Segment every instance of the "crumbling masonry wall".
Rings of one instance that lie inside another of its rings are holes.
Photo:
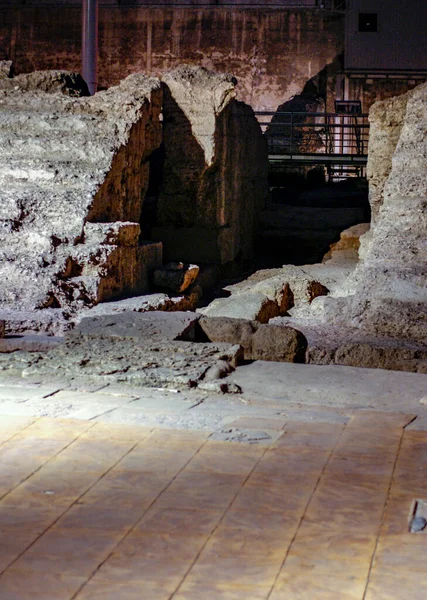
[[[268,158],[266,145],[259,125],[251,108],[235,99],[235,78],[198,67],[184,65],[164,76],[164,142],[165,156],[162,187],[158,207],[158,226],[153,229],[152,237],[163,241],[166,260],[222,264],[233,261],[244,261],[252,258],[257,215],[264,206],[268,192]]]
[[[52,307],[71,311],[112,298],[141,292],[148,288],[147,271],[161,264],[161,244],[140,244],[140,214],[149,174],[148,157],[161,143],[160,115],[162,94],[159,80],[141,75],[132,75],[116,87],[89,97],[78,97],[79,91],[70,84],[70,76],[55,72],[17,76],[0,80],[0,229],[0,307],[28,311]]]
[[[374,214],[371,243],[367,246],[364,258],[358,269],[355,293],[347,298],[328,299],[325,316],[327,320],[359,328],[372,333],[425,344],[427,339],[427,127],[427,84],[423,84],[405,96],[373,107],[371,112],[375,136],[371,138],[369,161],[375,161],[369,167],[371,192]],[[374,176],[376,164],[378,174]]]
[[[199,67],[184,65],[164,76],[164,103],[161,81],[141,74],[131,75],[118,85],[88,98],[86,85],[78,74],[56,71],[40,72],[10,77],[10,64],[3,64],[6,76],[0,79],[0,168],[0,303],[4,318],[11,318],[10,311],[25,313],[37,312],[42,321],[53,311],[52,319],[74,318],[82,310],[107,300],[140,294],[150,290],[150,276],[162,263],[164,242],[167,260],[221,264],[251,259],[257,215],[264,205],[268,190],[268,155],[259,124],[251,108],[235,99],[235,78]],[[166,151],[158,210],[158,225],[153,232],[153,241],[141,242],[142,208],[150,177],[150,158],[163,142]]]
[[[117,84],[128,75],[137,71],[159,76],[183,63],[200,65],[221,72],[230,72],[238,78],[237,98],[258,110],[276,110],[279,105],[301,92],[307,81],[318,74],[344,50],[344,15],[326,10],[273,7],[179,6],[132,6],[130,2],[116,3],[99,8],[99,83],[102,89]],[[44,69],[65,69],[76,71],[80,69],[81,19],[81,6],[41,6],[31,6],[33,2],[10,7],[4,1],[0,11],[0,59],[13,59],[17,74]]]

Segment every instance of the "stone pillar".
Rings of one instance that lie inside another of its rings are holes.
[[[250,259],[257,215],[264,205],[268,190],[268,160],[267,149],[260,127],[250,106],[235,100],[236,79],[229,75],[216,73],[200,67],[184,65],[163,76],[164,90],[164,135],[165,157],[163,181],[158,210],[158,226],[153,229],[152,237],[164,243],[165,260],[219,264]]]

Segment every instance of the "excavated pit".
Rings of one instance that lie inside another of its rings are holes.
[[[0,300],[1,372],[15,376],[53,378],[56,372],[71,380],[80,377],[162,387],[184,386],[217,391],[239,391],[223,381],[240,361],[257,360],[359,366],[427,373],[427,352],[425,328],[427,276],[425,266],[426,212],[423,149],[427,107],[426,85],[402,97],[374,105],[370,114],[372,128],[368,167],[369,207],[365,189],[344,184],[280,197],[273,190],[273,203],[268,201],[268,166],[265,142],[251,108],[235,100],[235,78],[184,65],[158,80],[135,74],[111,89],[86,99],[75,77],[58,73],[5,78],[0,85],[0,123],[6,149],[0,169],[3,182],[1,263],[3,288]],[[181,310],[195,324],[191,337],[170,337],[170,331],[183,320]],[[27,333],[59,334],[69,330],[65,338],[29,337]],[[216,299],[206,302],[209,289],[216,290]],[[38,131],[25,145],[28,128]],[[136,326],[144,314],[144,326]]]

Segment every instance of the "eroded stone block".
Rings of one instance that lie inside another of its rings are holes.
[[[155,270],[154,275],[154,284],[158,287],[174,291],[178,293],[183,292],[193,284],[200,270],[198,266],[193,264],[185,265],[182,263],[170,263],[159,269]]]
[[[222,264],[231,261],[251,258],[257,214],[268,196],[268,158],[266,144],[259,125],[251,108],[235,99],[236,80],[230,75],[217,73],[198,66],[183,65],[163,76],[164,90],[164,141],[165,151],[164,176],[158,208],[158,227],[154,229],[153,237],[164,241],[166,260],[181,260],[189,262]]]
[[[261,323],[268,323],[269,319],[278,316],[280,312],[277,303],[262,294],[247,294],[232,295],[226,298],[219,298],[215,300],[208,306],[199,310],[199,312],[207,316],[226,317],[236,319],[244,319],[252,321],[257,321]]]
[[[162,93],[159,80],[138,74],[131,75],[119,85],[85,98],[79,75],[56,71],[32,73],[1,81],[0,140],[3,149],[0,159],[0,272],[2,280],[0,307],[24,312],[50,308],[61,309],[70,315],[104,300],[146,291],[149,286],[149,274],[162,263],[161,244],[141,244],[139,220],[149,174],[148,156],[161,144],[160,114]]]
[[[388,166],[382,174],[383,196],[381,207],[373,224],[371,241],[358,270],[354,294],[345,298],[331,299],[324,317],[329,321],[358,328],[375,335],[410,341],[426,345],[427,333],[427,249],[426,241],[427,225],[427,181],[425,176],[427,165],[427,84],[422,84],[403,98],[374,106],[372,113],[378,130],[376,135],[383,133],[386,145],[383,154]],[[404,122],[400,126],[398,122],[402,117]],[[375,152],[373,158],[369,154],[369,160],[375,160]]]
[[[224,342],[238,344],[243,348],[244,360],[259,360],[289,362],[299,362],[304,363],[307,346],[307,340],[301,332],[292,327],[279,325],[261,324],[257,322],[242,319],[232,318],[203,316],[199,321],[198,326],[206,337],[213,342]]]
[[[82,336],[97,337],[128,338],[147,342],[151,341],[182,340],[191,341],[195,339],[195,326],[199,318],[196,313],[186,312],[175,312],[153,311],[145,313],[128,312],[83,318],[73,331],[68,333],[68,337]]]

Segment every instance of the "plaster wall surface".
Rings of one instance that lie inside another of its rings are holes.
[[[306,82],[317,75],[344,50],[344,14],[326,10],[285,8],[214,6],[165,6],[157,7],[121,5],[105,6],[101,4],[99,15],[99,84],[101,88],[115,85],[132,72],[142,72],[159,76],[182,63],[198,65],[221,72],[230,72],[238,79],[237,98],[252,106],[256,110],[276,110],[278,106],[302,91]],[[43,69],[80,70],[80,34],[81,8],[77,6],[3,6],[0,2],[0,59],[13,59],[16,72],[20,73]]]

